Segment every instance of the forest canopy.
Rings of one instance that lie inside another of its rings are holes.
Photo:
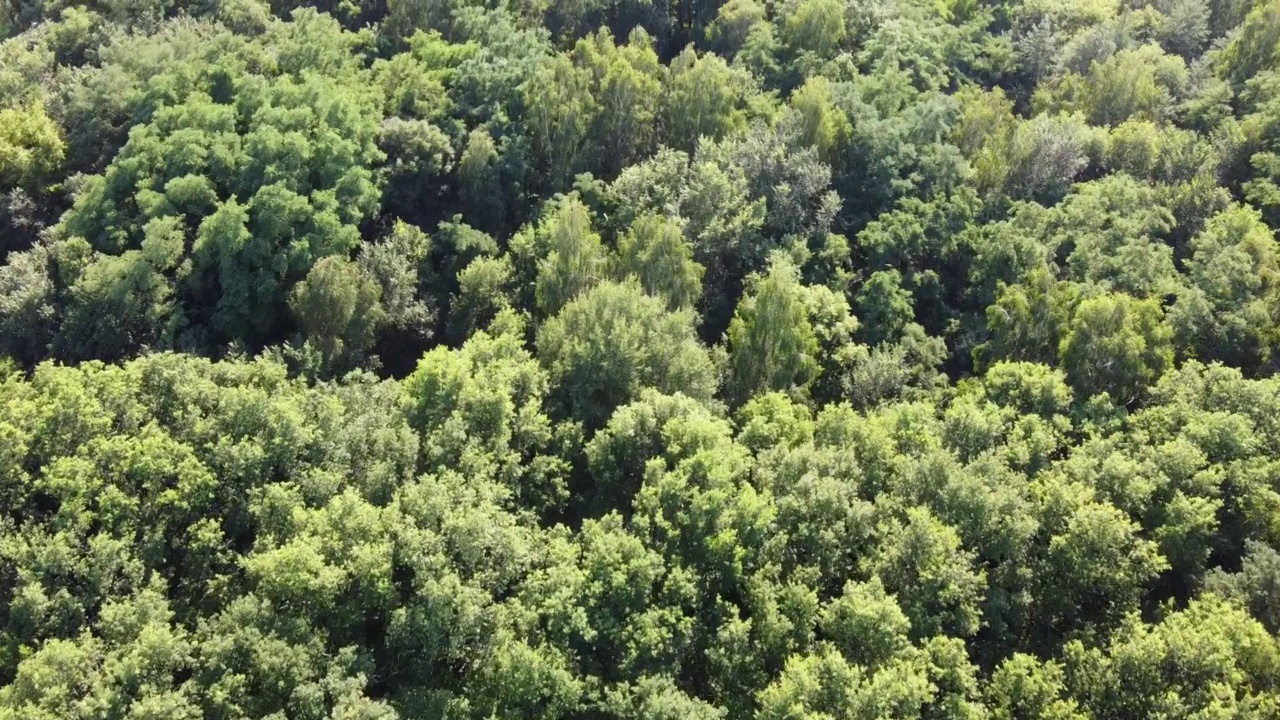
[[[1280,0],[0,0],[0,720],[889,720],[1271,720],[1280,716],[1280,102]]]

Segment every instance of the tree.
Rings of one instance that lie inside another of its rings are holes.
[[[1121,718],[1138,718],[1154,710],[1164,713],[1191,714],[1217,711],[1249,713],[1253,707],[1268,713],[1272,700],[1262,688],[1274,682],[1277,651],[1273,638],[1268,638],[1265,629],[1238,609],[1211,597],[1191,602],[1186,609],[1171,613],[1159,624],[1146,625],[1131,617],[1105,648],[1086,649],[1077,641],[1066,648],[1066,684],[1080,699],[1081,709],[1090,714]],[[1229,681],[1237,687],[1240,694],[1219,698],[1214,689]]]
[[[767,257],[767,246],[761,236],[766,206],[766,199],[753,197],[743,172],[708,159],[694,162],[683,152],[663,150],[649,160],[626,169],[610,186],[608,194],[619,222],[624,228],[646,213],[668,214],[675,208],[675,214],[686,221],[684,232],[692,247],[695,261],[705,268],[703,300],[704,337],[715,338],[727,328],[741,290],[741,282],[747,273],[762,266]]]
[[[985,395],[999,405],[1015,408],[1022,413],[1034,413],[1046,417],[1063,416],[1069,411],[1072,398],[1065,375],[1061,370],[1051,369],[1045,365],[1025,362],[1001,362],[990,366],[983,378]]]
[[[703,402],[683,394],[666,395],[647,388],[635,401],[617,408],[604,427],[586,445],[585,452],[594,488],[590,506],[603,512],[610,510],[627,511],[642,486],[650,463],[658,459],[668,467],[696,456],[699,450],[727,439],[730,434],[727,424],[711,412]]]
[[[451,301],[449,330],[451,338],[456,342],[461,342],[493,321],[502,311],[512,309],[512,296],[511,287],[514,273],[509,259],[505,256],[500,258],[478,257],[458,273],[459,292]]]
[[[881,530],[882,537],[879,551],[866,559],[867,569],[883,581],[885,589],[895,594],[910,623],[912,638],[924,638],[939,634],[955,637],[969,636],[977,632],[981,617],[980,605],[985,591],[985,571],[974,568],[974,555],[961,549],[960,538],[954,529],[942,523],[923,507],[909,510],[905,521],[889,520]]]
[[[667,146],[692,153],[702,137],[718,140],[744,124],[744,114],[740,107],[745,90],[746,79],[728,67],[723,60],[714,54],[700,55],[691,47],[686,49],[672,61],[667,78],[665,102],[661,116],[661,139]]]
[[[818,350],[817,340],[810,322],[804,296],[805,288],[800,284],[797,269],[780,254],[774,257],[767,272],[757,280],[752,293],[741,300],[728,332],[732,377],[730,395],[737,404],[744,403],[758,392],[772,390],[804,392],[820,370],[815,358]]]
[[[296,286],[290,297],[290,306],[304,337],[318,347],[326,363],[335,363],[345,356],[361,352],[371,346],[386,315],[380,304],[382,291],[375,281],[362,273],[358,265],[340,257],[331,256],[316,263],[303,281]]]
[[[565,190],[573,176],[583,168],[589,128],[596,110],[596,101],[592,94],[590,70],[575,65],[568,56],[556,55],[546,59],[536,73],[521,88],[525,104],[529,109],[528,123],[534,150],[540,162],[541,187],[553,192]]]
[[[1069,698],[1061,665],[1052,661],[1043,663],[1031,656],[1023,654],[1015,654],[1000,665],[993,674],[986,692],[989,706],[993,708],[993,717],[1003,720],[1018,720],[1036,718],[1047,720],[1081,720],[1086,716],[1080,712],[1075,701]]]
[[[1012,197],[1052,203],[1064,196],[1071,183],[1088,166],[1089,156],[1090,130],[1080,118],[1072,116],[1055,116],[1045,113],[1016,125],[1005,150],[998,141],[991,146],[990,154],[983,158],[989,165],[982,170],[991,178],[990,183],[1002,188]]]
[[[1261,542],[1247,541],[1246,553],[1240,573],[1227,573],[1219,569],[1210,574],[1206,582],[1207,587],[1226,598],[1240,601],[1249,611],[1256,620],[1274,634],[1280,627],[1280,583],[1276,572],[1280,567],[1280,553]]]
[[[1124,295],[1101,295],[1082,300],[1073,315],[1069,331],[1060,343],[1059,359],[1074,390],[1084,399],[1106,391],[1115,402],[1130,403],[1140,398],[1145,389],[1172,365],[1172,333],[1164,323],[1160,308],[1151,300],[1135,300]]]
[[[1071,508],[1064,521],[1054,518],[1047,523],[1053,534],[1049,541],[1045,567],[1037,571],[1036,601],[1039,607],[1041,631],[1062,634],[1093,628],[1097,632],[1106,632],[1121,622],[1128,613],[1136,612],[1145,584],[1168,566],[1155,544],[1141,537],[1139,526],[1111,504],[1084,501]]]
[[[404,334],[398,340],[402,342],[415,340],[422,342],[431,336],[436,312],[422,292],[424,268],[432,248],[430,239],[418,228],[403,222],[397,222],[388,236],[377,244],[364,244],[357,260],[361,279],[372,279],[377,283],[379,290],[379,304],[377,309],[370,308],[367,312],[382,313],[382,323]]]
[[[834,648],[819,648],[818,653],[790,658],[779,678],[759,694],[758,700],[760,707],[757,717],[763,720],[781,720],[792,717],[817,718],[831,718],[842,720],[893,712],[909,717],[917,717],[932,695],[928,678],[915,663],[904,661],[873,674],[844,660]]]
[[[70,291],[72,296],[58,334],[54,337],[52,349],[60,356],[70,360],[93,358],[121,359],[147,348],[166,349],[172,341],[179,319],[175,317],[171,286],[159,271],[139,251],[130,251],[120,256],[99,255],[84,271]]]
[[[50,266],[53,259],[51,250],[46,246],[37,246],[31,250],[10,254],[0,272],[0,352],[25,365],[34,365],[45,356],[57,326],[53,293],[54,289]]]
[[[832,402],[849,395],[853,383],[851,376],[860,362],[866,360],[867,348],[854,340],[859,330],[859,320],[854,316],[844,295],[819,284],[805,288],[805,301],[808,318],[813,328],[818,348],[815,355],[819,368],[816,379],[811,388],[813,398],[819,402]]]
[[[588,210],[578,199],[570,197],[554,204],[538,230],[548,254],[538,264],[536,294],[538,308],[546,314],[554,313],[605,277],[607,258],[600,237],[592,228]]]
[[[468,444],[479,444],[490,452],[506,454],[512,444],[519,450],[525,442],[534,445],[547,429],[540,410],[547,390],[547,378],[521,342],[522,327],[510,323],[479,332],[456,350],[440,347],[426,352],[403,384],[405,413],[410,425],[425,437],[437,441],[422,447],[428,467],[440,469],[455,468]],[[465,432],[457,432],[456,427],[465,428]]]
[[[1114,125],[1131,118],[1162,120],[1172,111],[1174,103],[1183,95],[1188,81],[1187,70],[1182,58],[1165,54],[1157,45],[1146,45],[1131,49],[1121,49],[1102,61],[1089,64],[1087,75],[1066,74],[1059,82],[1059,97],[1040,95],[1039,100],[1046,105],[1060,103],[1060,107],[1082,111],[1095,125]]]
[[[684,238],[682,223],[656,215],[650,214],[639,217],[618,243],[619,274],[624,277],[635,277],[648,294],[666,298],[671,310],[693,307],[701,294],[704,268],[693,260],[692,252]]]
[[[597,106],[590,131],[595,159],[591,166],[605,177],[611,178],[636,159],[647,156],[651,152],[655,136],[654,127],[659,109],[662,92],[662,67],[653,46],[653,40],[639,25],[632,33],[626,45],[615,45],[613,38],[603,29],[590,40],[580,40],[574,52],[575,63],[587,67],[592,74],[592,84]]]
[[[621,283],[604,282],[569,303],[539,330],[537,340],[538,354],[556,390],[551,397],[559,418],[578,419],[591,431],[601,427],[615,408],[637,398],[642,388],[651,387],[665,393],[682,393],[698,400],[709,401],[716,387],[716,374],[710,358],[693,333],[693,314],[688,310],[668,311],[664,300],[647,296],[635,280]]]
[[[331,19],[306,10],[260,42],[274,42],[277,61],[255,73],[236,61],[248,51],[243,42],[226,45],[217,66],[222,89],[211,75],[186,84],[168,76],[175,83],[175,96],[139,111],[142,121],[101,176],[88,177],[56,233],[60,239],[83,237],[98,251],[113,256],[141,248],[153,221],[176,222],[185,239],[183,257],[163,273],[175,283],[174,295],[184,315],[181,346],[210,348],[235,341],[256,347],[281,339],[288,326],[286,311],[289,292],[319,258],[351,252],[360,242],[359,224],[374,216],[381,193],[373,167],[385,158],[377,147],[379,104],[350,55],[352,39]],[[172,50],[172,43],[187,39],[178,35],[132,61],[141,64]],[[191,38],[195,51],[218,55],[207,39]],[[230,85],[255,88],[238,100],[227,95]],[[302,76],[303,64],[315,71]]]
[[[825,161],[829,161],[838,144],[851,130],[848,126],[848,120],[842,111],[834,104],[829,81],[821,77],[816,77],[808,80],[792,94],[789,103],[800,113],[802,142],[815,148],[819,157]]]
[[[671,678],[663,676],[646,676],[635,684],[610,693],[605,702],[606,711],[623,720],[720,720],[725,717],[725,710],[691,696],[679,688]]]
[[[409,39],[416,31],[429,30],[441,31],[450,28],[453,12],[459,4],[451,0],[389,0],[386,4],[386,14],[383,31],[391,38],[402,42]]]
[[[1178,283],[1172,249],[1158,238],[1170,230],[1173,220],[1167,209],[1156,202],[1153,194],[1144,186],[1122,175],[1118,175],[1080,185],[1059,207],[1063,214],[1050,222],[1061,238],[1075,242],[1066,263],[1072,279],[1120,291],[1136,297],[1158,297],[1172,292]]]
[[[894,596],[887,594],[879,577],[874,577],[867,584],[851,581],[846,584],[842,595],[834,599],[823,609],[820,625],[825,635],[834,641],[844,657],[850,662],[869,669],[884,667],[896,659],[908,654],[911,647],[908,635],[912,624],[896,603]]]
[[[1256,211],[1241,207],[1234,207],[1210,219],[1203,231],[1191,240],[1191,256],[1187,262],[1190,284],[1171,309],[1169,320],[1180,348],[1187,348],[1187,354],[1207,361],[1220,360],[1245,369],[1259,368],[1268,362],[1275,341],[1274,299],[1280,277],[1274,238]]]
[[[453,152],[448,135],[426,120],[407,120],[391,116],[381,123],[378,141],[379,148],[387,157],[382,201],[385,208],[403,219],[422,225],[429,225],[441,215],[440,201],[445,187],[443,180],[451,173]]]
[[[835,0],[794,0],[784,5],[782,13],[782,41],[792,53],[811,53],[820,58],[830,58],[838,50],[846,34],[844,5]]]
[[[51,181],[59,169],[65,154],[65,145],[58,127],[46,112],[43,104],[35,103],[24,109],[0,108],[0,191],[20,187],[38,191]]]
[[[713,49],[721,56],[730,59],[743,47],[751,33],[758,27],[766,25],[766,7],[756,0],[730,0],[719,7],[715,20],[707,28],[707,39]]]
[[[1032,271],[1021,283],[1010,285],[999,283],[997,301],[986,309],[986,322],[989,340],[974,349],[974,362],[980,368],[990,367],[992,363],[1004,360],[1028,361],[1049,364],[1056,363],[1062,338],[1068,331],[1073,308],[1078,299],[1079,289],[1067,283],[1054,281],[1053,276],[1044,268]]]
[[[458,163],[459,193],[464,217],[475,227],[491,231],[503,227],[507,213],[504,192],[500,175],[498,150],[491,135],[484,128],[477,128],[470,133],[464,150]]]
[[[1169,0],[1160,8],[1165,17],[1160,33],[1163,46],[1170,52],[1179,55],[1189,63],[1198,57],[1210,35],[1209,21],[1211,12],[1210,3],[1199,0]]]
[[[861,337],[869,344],[874,345],[894,341],[901,337],[904,330],[915,318],[911,292],[902,287],[902,277],[897,269],[874,271],[859,290],[855,300],[860,322]]]
[[[1280,4],[1273,2],[1256,3],[1245,17],[1239,29],[1217,60],[1219,70],[1238,89],[1264,70],[1275,66],[1276,45],[1280,38]]]

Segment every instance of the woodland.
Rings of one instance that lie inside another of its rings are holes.
[[[0,720],[1275,720],[1280,717],[1280,91],[1280,0],[0,0]]]

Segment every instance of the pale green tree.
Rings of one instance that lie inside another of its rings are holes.
[[[820,370],[817,361],[818,342],[809,318],[805,300],[805,290],[800,281],[798,271],[785,256],[777,255],[772,259],[769,269],[757,279],[754,288],[740,301],[728,331],[731,372],[730,397],[738,404],[744,403],[757,393],[772,390],[804,392]]]

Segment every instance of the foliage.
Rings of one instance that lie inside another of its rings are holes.
[[[693,334],[693,315],[686,309],[668,312],[665,301],[644,294],[637,282],[629,281],[621,283],[604,283],[571,302],[538,330],[537,347],[556,387],[561,416],[580,420],[590,427],[599,427],[615,408],[637,397],[642,387],[652,387],[667,393],[681,392],[694,398],[709,400],[715,389],[714,371],[709,356]]]
[[[1116,720],[1280,717],[1280,259],[1280,0],[774,0],[322,0],[0,0],[0,719],[687,720]]]

